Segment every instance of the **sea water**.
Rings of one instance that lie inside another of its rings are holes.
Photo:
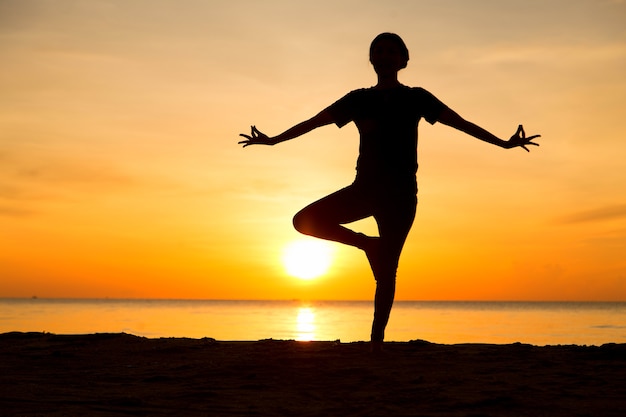
[[[213,300],[124,300],[102,299],[0,299],[0,333],[15,331],[26,332],[46,332],[58,334],[114,333],[123,332],[146,337],[181,337],[198,338],[209,337],[219,340],[256,340],[269,339],[292,340],[337,340],[348,342],[368,340],[374,304],[370,301],[235,301]],[[599,345],[607,343],[626,343],[626,302],[469,302],[398,301],[394,304],[385,340],[394,341],[424,340],[435,343],[453,344],[460,343],[490,343],[503,344],[519,342],[540,345],[574,344],[583,345]]]

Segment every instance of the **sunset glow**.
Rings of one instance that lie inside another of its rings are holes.
[[[399,265],[396,300],[626,300],[626,118],[626,1],[583,0],[480,2],[426,0],[383,2],[325,1],[308,2],[223,0],[174,2],[165,0],[52,2],[9,0],[0,5],[0,297],[70,297],[244,299],[372,299],[374,282],[363,252],[331,243],[333,254],[313,264],[329,263],[308,282],[293,277],[308,258],[284,253],[288,244],[303,237],[293,230],[292,218],[302,207],[352,182],[358,149],[358,133],[354,126],[325,126],[301,138],[272,147],[239,147],[237,141],[253,124],[271,136],[314,115],[349,91],[376,83],[368,57],[369,42],[381,31],[400,33],[410,50],[410,61],[399,77],[404,84],[424,87],[464,117],[507,139],[522,122],[528,134],[542,134],[539,148],[504,150],[478,141],[445,126],[419,123],[418,213]],[[365,233],[377,233],[371,218],[350,226]]]
[[[289,274],[295,277],[305,280],[309,280],[318,277],[323,274],[326,273],[332,262],[332,254],[330,245],[324,241],[316,240],[297,240],[288,244],[284,251],[283,260],[286,269]]]

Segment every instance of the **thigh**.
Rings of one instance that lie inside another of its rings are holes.
[[[377,208],[374,216],[378,225],[379,230],[381,250],[380,255],[381,259],[381,263],[387,271],[386,275],[395,275],[401,252],[415,217],[417,200],[414,195],[409,194],[400,198],[389,198],[383,201]]]
[[[374,215],[374,206],[371,200],[365,192],[359,187],[351,185],[333,193],[309,205],[297,213],[308,218],[312,218],[326,222],[337,224],[347,224]]]
[[[379,200],[374,215],[379,227],[381,238],[404,241],[410,230],[414,220],[416,211],[417,199],[414,195],[409,195],[401,197],[392,197]]]

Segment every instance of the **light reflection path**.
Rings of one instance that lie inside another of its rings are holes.
[[[107,333],[123,332],[145,337],[210,337],[219,340],[260,340],[272,338],[282,340],[314,340],[351,342],[368,340],[373,308],[371,301],[239,301],[211,300],[132,300],[0,299],[0,333],[15,331],[64,334]],[[435,343],[511,343],[518,342],[539,345],[573,344],[590,345],[626,342],[626,303],[537,302],[424,302],[396,301],[386,336],[387,341],[406,341],[420,339]]]
[[[316,327],[315,322],[315,314],[314,310],[310,307],[299,307],[296,320],[296,341],[308,341],[315,340],[316,335],[315,334]]]

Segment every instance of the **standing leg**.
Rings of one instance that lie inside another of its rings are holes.
[[[378,268],[375,272],[376,282],[375,307],[371,338],[374,350],[380,347],[384,338],[385,328],[388,322],[395,295],[396,273],[402,249],[414,220],[416,208],[416,197],[414,196],[398,199],[385,199],[383,207],[376,211],[375,218],[378,224],[380,236],[377,264]]]

